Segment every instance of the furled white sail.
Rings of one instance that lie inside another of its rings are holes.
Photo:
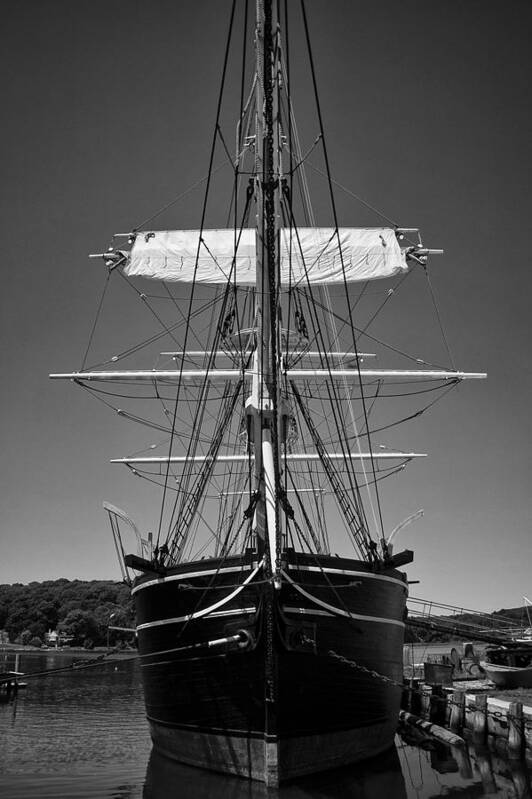
[[[407,271],[406,255],[399,245],[394,230],[389,228],[339,228],[338,235],[333,228],[300,228],[296,230],[281,229],[281,283],[292,286],[322,283],[342,283],[345,279],[350,282],[385,278]],[[200,239],[198,230],[170,231],[148,231],[138,232],[124,269],[125,274],[169,281],[208,283],[222,283],[230,279],[239,284],[255,284],[255,229],[242,229],[236,249],[237,236],[233,230],[204,230]]]

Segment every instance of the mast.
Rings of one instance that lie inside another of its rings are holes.
[[[254,446],[255,462],[255,490],[257,498],[254,525],[259,552],[268,550],[269,571],[277,578],[279,571],[279,551],[280,545],[278,503],[279,456],[278,435],[279,390],[278,385],[279,319],[279,231],[280,139],[278,105],[279,56],[277,23],[271,0],[257,0],[256,51],[255,195],[256,215],[256,308],[255,312],[256,346],[254,358],[252,392],[247,402],[249,437]]]

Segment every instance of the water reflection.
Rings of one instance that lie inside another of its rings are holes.
[[[144,710],[138,665],[121,661],[85,671],[68,671],[27,681],[27,689],[19,692],[18,697],[0,704],[0,797],[6,799],[208,799],[320,799],[427,799],[444,795],[448,797],[494,797],[532,799],[530,773],[524,761],[510,761],[495,740],[491,740],[491,748],[450,749],[410,727],[396,742],[396,749],[362,765],[300,779],[269,793],[263,785],[173,763],[152,753]],[[27,672],[64,666],[70,661],[66,654],[47,653],[24,657],[20,670]]]
[[[408,797],[419,799],[432,799],[443,795],[447,797],[503,797],[507,799],[531,799],[531,776],[529,768],[524,760],[508,758],[506,751],[495,738],[490,738],[488,746],[474,745],[471,739],[465,747],[451,747],[428,737],[424,740],[413,741],[409,736],[406,743],[402,737],[398,743],[398,749],[405,778]]]
[[[269,789],[260,783],[218,774],[179,764],[152,752],[147,769],[143,799],[208,799],[223,794],[224,799],[311,799],[347,799],[351,797],[358,799],[408,799],[397,750],[392,748],[388,752],[361,765],[309,776],[287,784],[278,789]]]
[[[92,769],[96,763],[100,767],[139,762],[146,764],[150,748],[150,742],[143,706],[138,671],[129,663],[118,662],[83,671],[67,671],[27,680],[27,688],[20,691],[14,701],[0,706],[0,773],[23,774],[39,772],[43,773]],[[72,657],[59,653],[53,654],[26,656],[21,663],[21,671],[32,672],[68,665]]]
[[[223,794],[225,799],[353,799],[431,799],[437,797],[500,797],[506,799],[532,799],[530,771],[522,760],[509,760],[487,747],[451,747],[430,739],[421,744],[406,743],[398,737],[397,748],[364,764],[304,778],[289,783],[276,790],[266,788],[263,784],[201,770],[173,762],[153,752],[150,757],[144,787],[143,799],[206,799]]]

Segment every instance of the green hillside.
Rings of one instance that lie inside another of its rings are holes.
[[[0,630],[5,630],[11,643],[43,643],[47,630],[56,630],[71,638],[73,644],[91,647],[105,644],[107,640],[108,625],[131,627],[134,623],[133,607],[129,588],[121,583],[109,581],[87,581],[60,579],[55,581],[35,582],[27,584],[0,585]]]

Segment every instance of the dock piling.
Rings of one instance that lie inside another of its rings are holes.
[[[429,715],[430,721],[435,722],[439,724],[444,722],[445,712],[445,699],[442,684],[433,684],[430,696],[430,708]]]
[[[485,744],[487,735],[487,694],[477,694],[475,697],[475,710],[473,718],[473,738],[477,744]]]
[[[490,754],[488,749],[483,746],[475,749],[475,756],[483,787],[485,794],[494,794],[498,793],[493,770]]]
[[[449,721],[449,726],[454,732],[458,732],[462,730],[464,724],[465,712],[465,692],[462,688],[458,690],[453,691],[451,698],[451,703]]]
[[[467,747],[463,746],[453,746],[452,749],[453,755],[458,765],[459,773],[462,778],[468,780],[473,778],[473,771]]]
[[[429,716],[430,712],[431,694],[431,688],[425,685],[420,689],[420,711],[421,715],[425,716]]]
[[[420,718],[402,709],[399,713],[399,720],[403,723],[420,729],[444,743],[453,747],[464,747],[464,741],[461,737],[438,725]]]
[[[410,687],[409,710],[415,714],[419,714],[421,710],[421,697],[419,689],[420,684],[420,680],[415,678],[410,678]]]
[[[517,702],[510,702],[507,715],[508,727],[508,752],[513,757],[521,757],[523,749],[524,738],[523,731],[523,702],[515,701]]]

